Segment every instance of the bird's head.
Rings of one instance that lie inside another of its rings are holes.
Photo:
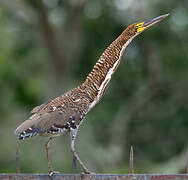
[[[127,29],[122,33],[125,33],[126,36],[129,36],[129,38],[137,36],[139,34],[150,27],[151,26],[157,23],[167,17],[170,14],[164,14],[166,15],[159,16],[155,18],[151,19],[150,20],[137,23],[135,23],[127,27]]]

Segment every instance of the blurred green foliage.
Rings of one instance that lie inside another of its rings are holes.
[[[159,1],[142,0],[138,1],[132,0],[97,0],[93,1],[79,0],[43,0],[25,1],[1,0],[0,5],[0,114],[0,173],[15,172],[15,156],[17,144],[19,143],[21,172],[28,173],[43,173],[48,171],[47,162],[44,151],[45,138],[36,137],[18,143],[13,130],[22,122],[30,116],[29,112],[35,106],[40,104],[49,99],[53,98],[78,85],[82,82],[106,47],[129,25],[135,22],[146,20],[163,14],[170,13],[169,17],[137,37],[127,49],[121,63],[110,84],[103,99],[87,116],[79,131],[77,141],[77,150],[83,160],[92,171],[103,173],[128,173],[130,145],[134,145],[135,157],[135,173],[142,173],[159,172],[172,173],[185,172],[188,129],[188,20],[188,1],[184,0]],[[67,173],[72,173],[72,159],[69,147],[69,136],[57,137],[51,148],[53,166],[56,170]]]

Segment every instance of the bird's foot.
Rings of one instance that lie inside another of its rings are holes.
[[[88,170],[85,171],[81,174],[85,174],[94,175],[97,173],[93,172],[92,172]]]
[[[49,172],[49,176],[53,176],[55,174],[60,174],[60,172],[59,171],[55,171],[51,169]]]
[[[81,179],[84,179],[86,175],[95,175],[97,173],[92,172],[87,170],[87,171],[82,172],[81,175]]]

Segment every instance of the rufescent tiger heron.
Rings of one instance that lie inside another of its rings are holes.
[[[87,77],[84,83],[75,88],[52,100],[46,102],[34,108],[34,109],[30,112],[34,114],[28,119],[21,124],[15,131],[15,134],[19,136],[17,137],[21,140],[37,135],[44,136],[49,138],[46,145],[46,151],[48,163],[49,170],[49,174],[52,175],[56,172],[53,171],[50,159],[49,152],[49,148],[50,142],[54,137],[59,136],[66,133],[70,133],[71,141],[71,151],[74,157],[78,162],[82,168],[84,173],[90,174],[91,173],[84,164],[79,157],[75,150],[75,141],[77,133],[79,127],[86,115],[99,101],[102,98],[108,83],[110,82],[112,76],[117,69],[120,63],[123,54],[126,48],[133,39],[139,34],[153,25],[167,17],[170,14],[166,14],[161,16],[145,21],[133,24],[127,27],[118,38],[114,41],[109,46],[100,57]]]

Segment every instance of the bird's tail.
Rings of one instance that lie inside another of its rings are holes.
[[[27,129],[28,130],[22,131],[22,132],[18,134],[18,139],[20,140],[24,140],[26,138],[32,137],[37,135],[39,133],[35,130],[33,130],[35,129],[31,127]]]
[[[29,119],[25,121],[15,130],[15,134],[18,135],[18,139],[21,140],[25,140],[23,139],[27,138],[35,136],[41,132],[41,130],[35,126],[36,119],[38,119],[37,114],[34,114],[34,115],[29,118]]]

